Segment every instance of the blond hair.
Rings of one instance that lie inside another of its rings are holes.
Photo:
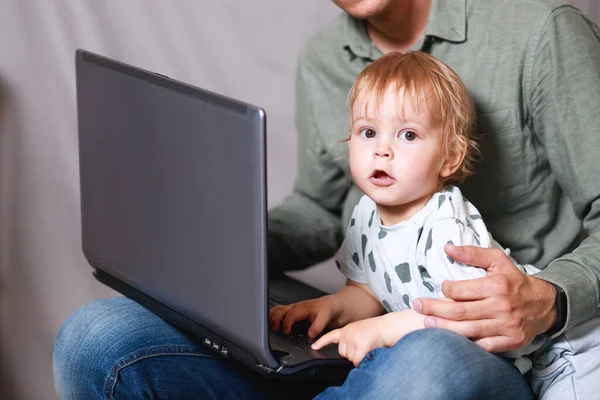
[[[428,108],[435,128],[439,128],[443,135],[443,156],[440,162],[440,169],[453,151],[462,157],[457,170],[444,180],[443,184],[458,184],[474,172],[474,164],[479,151],[475,141],[473,127],[475,119],[474,105],[464,85],[458,75],[440,60],[428,54],[421,52],[399,53],[393,52],[387,54],[369,65],[358,75],[349,93],[348,102],[350,115],[359,95],[366,95],[368,100],[381,104],[386,93],[390,89],[398,92],[402,92],[412,100],[415,107],[425,104]]]

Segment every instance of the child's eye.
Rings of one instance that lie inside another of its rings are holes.
[[[417,139],[417,136],[415,132],[408,130],[407,131],[403,131],[398,134],[398,136],[401,140],[408,141],[413,141]]]
[[[368,139],[373,138],[376,136],[376,132],[373,129],[369,128],[365,128],[360,131],[360,135],[363,137]]]

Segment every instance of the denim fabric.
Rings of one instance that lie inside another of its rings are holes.
[[[449,331],[438,329],[427,329],[410,333],[391,348],[378,348],[369,353],[357,367],[351,371],[345,383],[340,387],[330,387],[317,397],[318,400],[341,399],[408,399],[412,400],[491,399],[497,400],[508,399],[532,399],[532,393],[528,383],[516,368],[503,359],[483,350],[468,340]]]
[[[283,383],[262,377],[250,370],[227,361],[185,335],[135,302],[126,298],[112,298],[93,302],[81,308],[67,320],[59,332],[55,344],[53,365],[56,390],[62,399],[255,399],[276,398],[282,391]],[[316,382],[310,385],[291,384],[292,393],[305,398],[310,398],[327,386],[321,382]]]
[[[302,381],[290,382],[267,379],[246,368],[222,359],[133,301],[125,298],[113,298],[93,302],[80,309],[65,322],[56,339],[54,355],[54,374],[56,388],[62,399],[220,399],[311,398],[327,387],[327,382]],[[503,360],[484,351],[469,341],[448,331],[430,329],[411,333],[390,349],[377,349],[369,354],[341,387],[332,386],[320,395],[319,399],[355,398],[454,399],[530,399],[531,394],[528,384],[515,368]]]
[[[548,341],[544,346],[534,353],[531,384],[534,391],[541,400],[581,399],[580,400],[600,398],[598,391],[598,371],[600,371],[600,318],[598,317],[574,327],[552,341]]]

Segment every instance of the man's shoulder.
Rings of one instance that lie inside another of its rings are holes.
[[[518,14],[536,15],[539,17],[544,18],[548,16],[558,9],[565,7],[574,8],[572,4],[567,0],[482,0],[484,1],[470,2],[470,6],[473,10],[478,11],[478,15],[483,16],[487,14],[498,16],[505,14],[505,15],[517,13]]]
[[[537,40],[552,18],[565,12],[572,12],[579,13],[579,11],[566,0],[480,0],[469,2],[466,11],[469,37],[475,44],[495,49],[500,45],[505,51],[512,52],[511,56],[517,63],[525,53],[526,55],[526,50],[535,48]],[[481,54],[490,55],[484,50]],[[505,45],[510,42],[510,46]]]
[[[567,5],[571,5],[569,0],[500,0],[501,2],[506,4],[513,3],[520,4],[523,6],[529,6],[537,8],[546,11],[551,11],[559,7]]]
[[[570,7],[574,7],[571,1],[567,0],[518,0],[524,3],[527,3],[531,5],[539,8],[547,12],[551,12],[558,8],[566,6]]]

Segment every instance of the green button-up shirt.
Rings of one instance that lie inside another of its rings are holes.
[[[577,9],[559,0],[501,0],[489,1],[433,0],[424,36],[411,50],[423,50],[442,60],[459,74],[474,100],[483,159],[474,176],[461,186],[464,195],[477,206],[494,238],[512,250],[512,256],[521,263],[530,263],[544,270],[538,276],[562,287],[568,298],[568,318],[564,330],[597,314],[600,296],[600,117],[600,30]],[[269,259],[275,269],[298,269],[323,260],[333,255],[341,243],[349,217],[361,194],[352,181],[348,171],[347,144],[339,142],[347,136],[349,125],[347,96],[354,79],[365,66],[383,54],[369,40],[364,22],[342,14],[306,42],[300,55],[296,83],[297,102],[296,119],[298,134],[298,173],[293,194],[269,213]]]

